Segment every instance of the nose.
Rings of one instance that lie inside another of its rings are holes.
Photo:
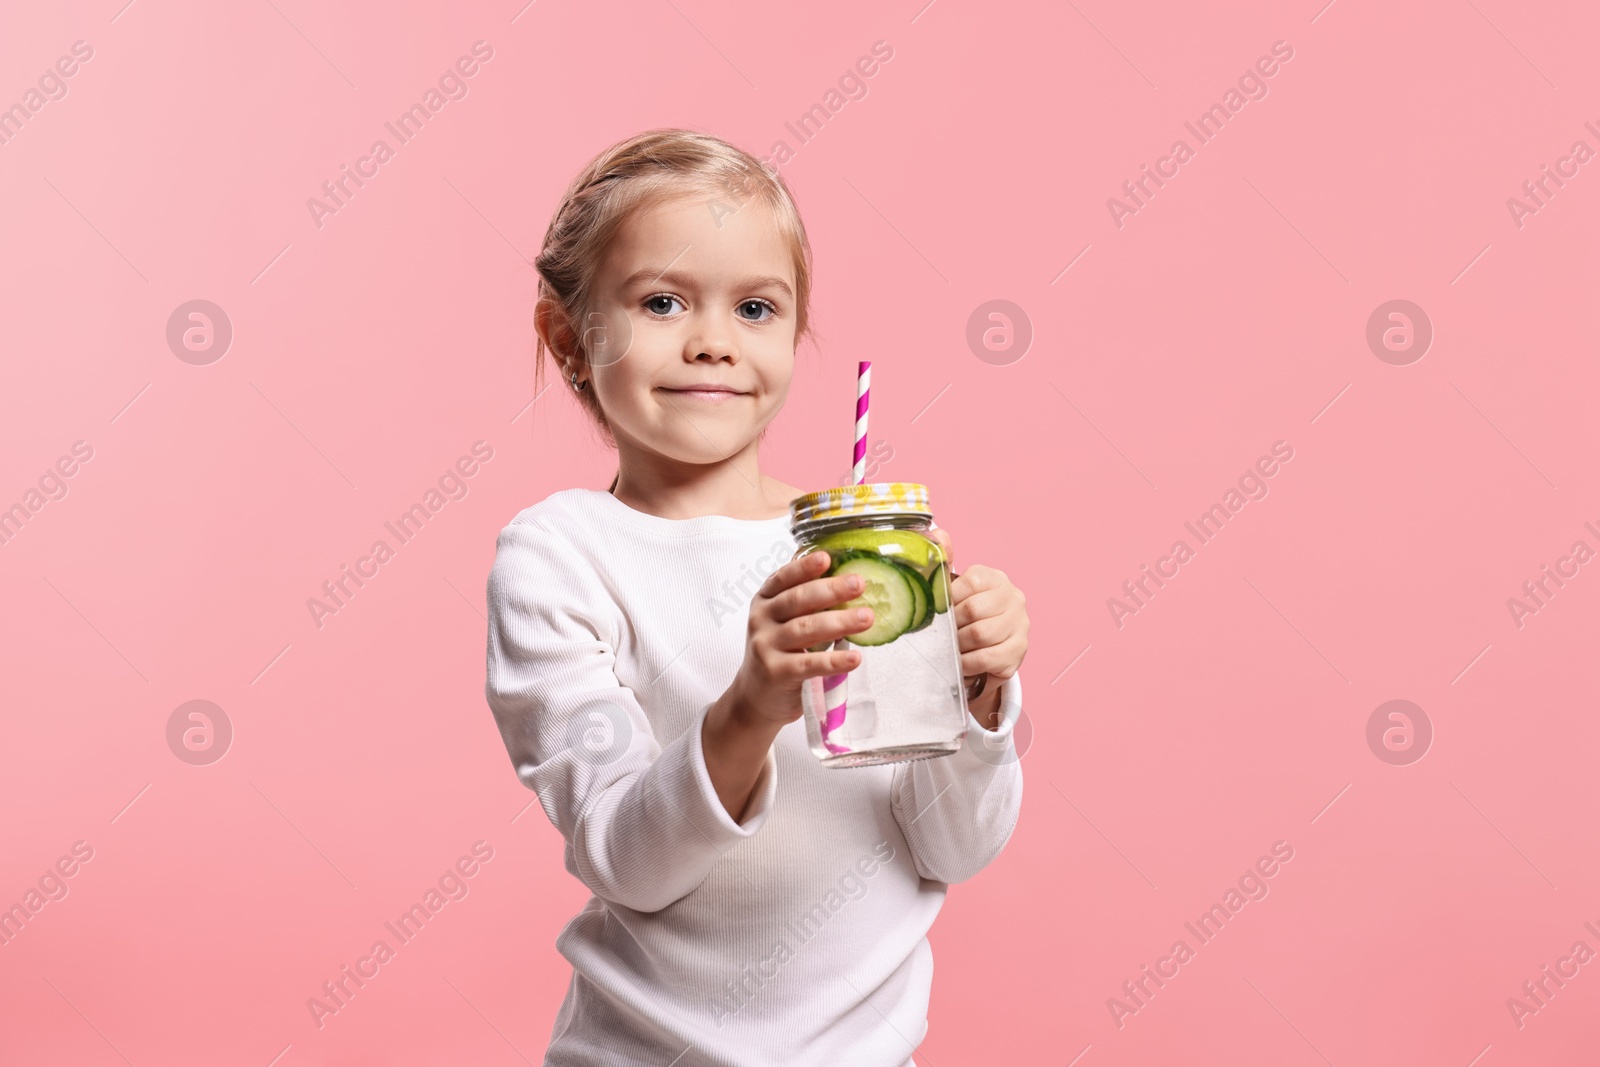
[[[693,327],[685,340],[684,353],[686,360],[693,362],[705,361],[738,363],[740,356],[730,315],[715,311],[706,310],[697,312],[693,321]]]

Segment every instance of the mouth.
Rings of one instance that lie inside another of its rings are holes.
[[[734,398],[749,395],[745,393],[726,389],[715,389],[699,388],[675,389],[662,387],[661,391],[676,396],[712,403],[719,403],[726,402]]]

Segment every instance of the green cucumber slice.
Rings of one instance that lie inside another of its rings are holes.
[[[904,571],[912,587],[916,600],[913,622],[908,632],[917,632],[931,624],[934,617],[932,587],[927,578],[918,570],[898,560],[893,560]]]
[[[934,612],[942,614],[949,610],[948,596],[948,580],[945,565],[941,563],[935,569],[929,581],[931,587]]]
[[[841,531],[819,537],[813,547],[829,551],[865,551],[896,557],[926,575],[942,558],[937,543],[920,534],[905,529],[861,529]]]
[[[868,607],[874,611],[874,623],[865,631],[845,635],[846,640],[857,645],[872,646],[885,644],[909,631],[916,614],[916,593],[912,584],[911,570],[873,553],[840,553],[849,557],[830,567],[830,575],[857,575],[864,581],[861,595],[839,606],[841,610]]]

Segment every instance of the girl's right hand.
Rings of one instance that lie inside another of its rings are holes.
[[[802,717],[801,689],[805,679],[846,673],[860,663],[861,654],[853,649],[809,651],[872,627],[872,609],[826,610],[856,598],[862,589],[858,576],[819,577],[831,566],[827,552],[818,549],[777,569],[758,590],[750,605],[746,657],[729,691],[737,706],[759,724],[781,726]]]

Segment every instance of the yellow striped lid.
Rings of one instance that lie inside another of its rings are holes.
[[[881,482],[831,488],[804,494],[790,502],[791,528],[808,521],[857,515],[890,514],[907,514],[932,518],[928,487],[922,484],[901,482]]]

